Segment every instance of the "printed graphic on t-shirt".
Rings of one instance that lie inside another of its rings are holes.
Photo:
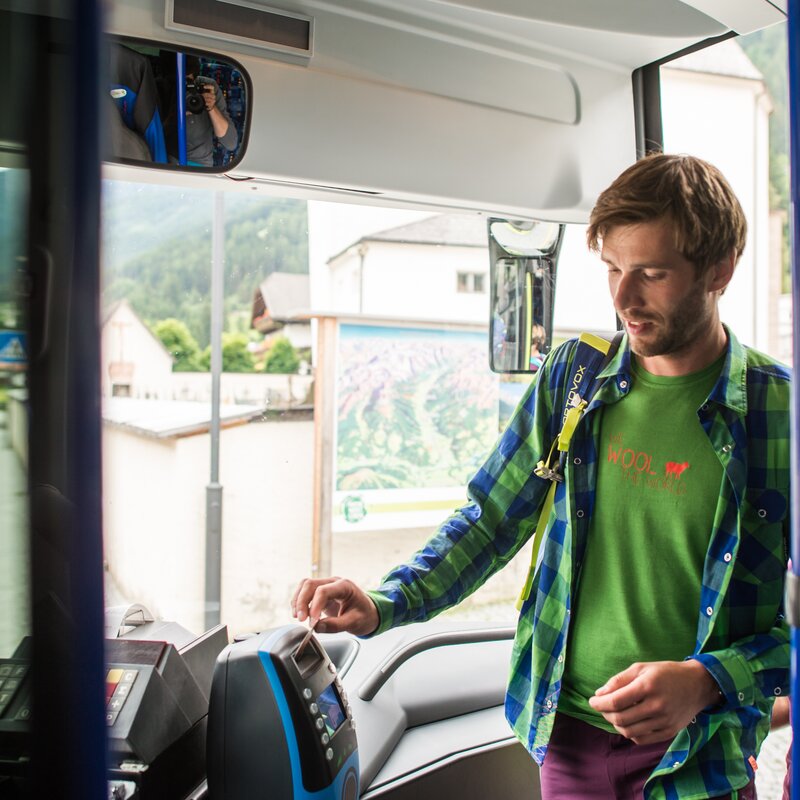
[[[610,436],[607,444],[606,461],[619,469],[622,480],[647,491],[668,492],[677,496],[684,495],[691,481],[691,464],[679,456],[679,452],[672,452],[663,456],[627,445],[623,433],[615,433]]]

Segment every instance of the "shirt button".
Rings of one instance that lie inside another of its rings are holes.
[[[707,607],[706,612],[707,615],[710,616],[713,614],[713,608],[711,607]]]
[[[691,723],[696,723],[696,717],[694,717],[691,719]]]
[[[730,553],[725,553],[723,558],[725,562],[730,562],[732,559],[732,554]]]
[[[573,462],[575,465],[579,465],[583,462],[582,461],[580,457],[575,457],[573,461]]]
[[[782,693],[780,687],[776,687],[774,690],[774,695],[777,696],[781,695]]]
[[[729,453],[733,448],[733,444],[727,444],[722,447],[722,452],[727,453]]]
[[[578,518],[582,518],[584,515],[584,511],[582,510],[578,510],[576,514],[576,515]]]
[[[737,696],[740,701],[744,701],[745,697],[744,693],[743,692],[739,692]]]
[[[557,658],[557,661],[560,663],[564,662],[563,661],[563,654],[559,654]]]
[[[759,517],[763,519],[767,516],[767,510],[762,508],[757,511]]]
[[[621,380],[619,383],[620,388],[623,389],[627,388],[628,384],[629,383],[625,380]]]
[[[677,762],[677,761],[673,763],[673,768],[677,769],[678,768],[680,767],[680,762]]]
[[[699,410],[705,411],[708,409],[708,405],[709,404],[705,403],[701,406],[701,409]]]
[[[551,709],[553,705],[552,701],[548,700],[546,703],[547,708],[550,709]]]

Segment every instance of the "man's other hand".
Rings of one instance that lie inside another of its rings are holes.
[[[637,744],[648,744],[671,740],[678,732],[689,724],[699,711],[716,703],[719,698],[717,683],[699,662],[691,660],[682,662],[671,661],[636,663],[614,676],[589,699],[589,704],[617,729],[619,733]]]
[[[376,606],[367,594],[351,581],[343,578],[333,577],[321,579],[304,579],[298,586],[292,599],[292,614],[300,623],[308,618],[317,631],[325,633],[348,632],[358,635],[368,635],[378,627],[379,617]]]

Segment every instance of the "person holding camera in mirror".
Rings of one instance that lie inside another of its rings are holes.
[[[200,63],[197,57],[186,56],[186,140],[187,164],[194,166],[215,166],[213,161],[215,139],[227,150],[234,150],[238,143],[238,133],[228,113],[224,95],[218,83],[212,78],[200,75]]]

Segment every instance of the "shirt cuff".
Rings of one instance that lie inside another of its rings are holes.
[[[385,595],[377,591],[367,591],[367,594],[375,605],[379,616],[379,622],[377,628],[371,633],[361,638],[370,638],[386,631],[393,627],[393,623],[395,611],[394,603]]]
[[[704,653],[689,657],[703,665],[718,684],[721,696],[719,705],[710,707],[706,710],[711,712],[720,711],[729,711],[735,708],[754,705],[756,701],[756,688],[753,674],[745,658],[740,654],[729,649],[712,653]]]

